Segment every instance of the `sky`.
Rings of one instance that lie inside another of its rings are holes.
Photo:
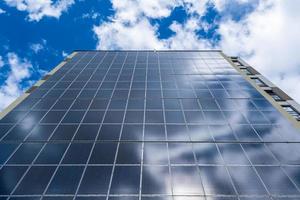
[[[300,1],[294,0],[0,0],[0,110],[6,107],[45,74],[57,65],[60,61],[74,50],[84,49],[92,50],[97,49],[189,49],[220,49],[229,56],[240,56],[256,69],[297,101],[300,102],[300,89],[296,86],[300,85],[300,57],[299,53],[300,45]]]

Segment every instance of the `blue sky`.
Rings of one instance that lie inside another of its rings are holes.
[[[292,0],[157,0],[48,0],[41,1],[25,0],[0,0],[0,109],[4,108],[44,74],[55,66],[67,55],[76,49],[210,49],[214,48],[221,49],[229,55],[238,55],[245,59],[273,82],[278,85],[299,102],[300,98],[300,91],[295,87],[300,81],[300,57],[298,53],[300,46],[300,13],[300,2]]]

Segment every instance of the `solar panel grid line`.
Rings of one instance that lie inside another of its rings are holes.
[[[35,163],[33,162],[37,159],[38,155],[37,155],[30,165],[27,169],[23,175],[17,183],[14,188],[11,192],[10,195],[12,195],[18,187],[20,183],[21,183],[23,179],[31,168],[32,167],[32,163]],[[41,149],[38,154],[42,151],[42,150],[46,144],[46,142]],[[22,147],[22,145],[21,143],[16,151],[18,150],[21,145]],[[15,154],[10,155],[12,156]],[[6,160],[9,161],[9,160],[10,159]]]
[[[270,193],[262,179],[254,166],[254,165],[244,149],[242,145],[241,146],[242,150],[247,158],[249,162],[251,167],[255,172],[255,173],[261,182],[261,183],[269,196],[271,199],[271,195],[273,194]],[[227,168],[228,173],[230,174],[228,170]]]
[[[215,136],[214,136],[210,133],[212,133],[211,127],[209,125],[208,127],[210,136],[212,137],[214,142],[216,142],[216,140]],[[219,104],[217,103],[219,102],[215,102],[218,108],[219,110],[220,108],[221,114],[222,115],[225,120],[226,118],[224,115],[224,114],[221,109]],[[229,127],[230,125],[230,124],[227,119],[226,121],[228,125]],[[204,113],[203,112],[204,119],[206,117]],[[235,136],[234,136],[235,138],[237,137]]]
[[[78,193],[79,187],[81,186],[82,180],[85,174],[87,167],[87,166],[89,162],[93,151],[96,143],[94,142],[92,146],[86,162],[84,166],[84,168],[78,184],[78,185],[74,194],[74,199],[75,199]],[[97,92],[98,92],[101,85],[100,83],[100,85],[97,89],[97,90],[94,95],[83,117],[82,118],[82,119],[74,136],[74,138],[77,132],[78,132],[79,128],[83,121],[88,111],[89,111],[94,99],[95,99]],[[107,54],[106,52],[105,54],[101,61],[97,64],[97,68],[95,68],[95,69],[89,80],[87,82],[90,80],[95,73],[97,69],[102,63],[102,62]],[[97,136],[96,134],[95,140],[96,140],[101,128],[100,126],[97,132]],[[107,70],[107,72],[104,76],[105,78],[109,70]],[[104,116],[103,119],[101,120],[104,120]],[[110,66],[109,69],[111,66],[110,64]]]
[[[199,140],[195,141],[181,140],[165,140],[162,142],[173,143],[207,143],[226,144],[299,144],[299,142],[297,141],[293,142],[289,141],[288,142],[272,141],[268,142],[258,141],[203,141]],[[159,140],[145,140],[147,141],[141,140],[122,140],[119,142],[127,143],[134,143],[145,142],[154,143],[158,141]],[[54,140],[56,141],[52,141],[46,142],[50,144],[61,143],[66,143],[70,140]],[[74,143],[89,143],[93,142],[93,140],[75,140],[71,142]],[[118,142],[120,141],[118,140],[106,140],[104,141],[95,141],[97,143]],[[46,141],[28,141],[30,142],[25,141],[24,144],[28,143],[35,144],[42,143]],[[21,142],[1,142],[1,144],[18,144]],[[159,124],[151,124],[154,125],[161,125]],[[135,124],[131,124],[129,125],[133,125]],[[174,124],[177,125],[179,124]]]
[[[254,167],[261,167],[265,166],[272,167],[281,167],[279,166],[286,167],[299,167],[299,165],[287,164],[281,164],[283,165],[275,164],[231,164],[226,164],[227,166],[232,167],[239,167],[237,166],[249,167],[253,166]],[[214,164],[199,164],[195,163],[191,164],[178,164],[174,163],[176,164],[171,164],[171,166],[224,166],[224,163]],[[30,165],[28,164],[8,164],[5,166],[12,167],[19,167],[17,166],[23,167],[27,167]],[[57,166],[57,164],[35,164],[34,162],[33,166],[45,167],[50,166]],[[89,163],[88,166],[113,166],[113,164],[97,164]],[[80,166],[84,167],[86,165],[84,164],[61,164],[60,166]],[[145,164],[144,162],[144,166],[169,166],[166,164]],[[116,166],[140,166],[140,164],[116,164]],[[157,144],[162,144],[164,143],[158,142],[154,142]],[[292,178],[291,181],[293,181]]]
[[[68,150],[70,147],[72,143],[70,142],[67,147],[62,156],[58,164],[55,169],[55,170],[50,179],[47,185],[44,190],[43,194],[42,194],[41,198],[42,200],[43,196],[45,196],[46,193],[57,172],[64,158],[68,151]],[[59,122],[56,127],[56,130],[59,125],[60,125],[64,118],[67,114],[71,107],[74,103],[75,102],[74,100],[68,110],[64,113],[64,115]],[[76,77],[79,77],[80,73],[85,69],[90,62],[87,62],[85,66],[81,71]],[[83,87],[78,94],[77,97],[78,97],[83,89]],[[74,138],[76,134],[75,133],[71,140],[71,142],[73,138]],[[77,79],[75,79],[71,82],[73,82]],[[96,55],[93,57],[94,58]],[[55,129],[53,132],[54,133]],[[85,55],[87,55],[86,53]],[[50,140],[50,137],[49,138]]]
[[[99,136],[100,131],[101,127],[101,125],[98,130],[95,138],[93,142],[94,142],[90,152],[87,160],[85,166],[84,170],[81,176],[81,178],[77,187],[74,197],[75,200],[76,196],[78,196],[78,191],[81,186],[82,182],[83,177],[84,179],[86,169],[88,164],[89,164],[90,160],[91,157],[95,147],[96,141]],[[110,68],[111,68],[113,61],[113,59],[107,71],[104,76],[103,80],[97,89],[97,90],[92,100],[91,101],[89,106],[87,110],[90,110],[90,106],[92,105],[94,99],[95,99],[98,92],[104,80],[108,73]],[[102,119],[102,123],[100,124],[102,124],[104,120],[104,116]],[[105,114],[107,110],[105,110],[104,115],[105,117]],[[114,58],[117,56],[116,54]]]
[[[146,108],[147,98],[146,100],[147,94],[147,88],[148,68],[148,54],[147,52],[146,61],[146,74],[145,81],[146,83],[144,89],[145,90],[144,97],[144,104],[143,119],[143,123],[142,138],[143,142],[145,139],[145,128],[146,112]],[[143,199],[142,198],[142,191],[143,177],[144,159],[144,141],[143,143],[142,141],[142,146],[141,163],[140,175],[139,188],[139,200]],[[131,92],[131,87],[130,90]],[[131,82],[132,84],[132,81]]]
[[[134,79],[136,77],[134,77],[137,72],[137,70],[140,68],[137,68],[138,62],[138,57],[139,53],[138,51],[135,57],[133,75],[131,78],[129,91],[130,91],[127,98],[125,109],[126,113],[124,115],[123,122],[122,122],[120,139],[118,140],[121,140],[123,133],[125,120],[127,116],[129,98],[131,95]],[[141,143],[142,146],[140,156],[141,156],[138,164],[135,165],[139,167],[139,169],[137,169],[139,172],[139,178],[138,191],[136,194],[138,198],[141,198],[141,193],[142,185],[141,187],[142,182],[143,158],[143,140],[140,142],[137,143]],[[143,97],[143,103],[144,111],[146,106],[146,101],[145,99],[146,95],[146,91],[145,89],[142,99]],[[120,148],[121,142],[119,142],[118,152],[117,159],[119,156],[121,151]],[[108,198],[115,195],[110,190]],[[143,138],[144,130],[142,130],[142,140]],[[117,166],[122,164],[115,163],[114,165]],[[127,164],[124,164],[124,166],[129,166],[132,164]],[[134,196],[134,194],[128,194],[126,195],[130,195]],[[143,116],[143,120],[143,122],[145,118]],[[145,110],[143,113],[144,116]],[[113,179],[116,177],[112,177]],[[146,83],[145,86],[143,87],[146,87]],[[116,159],[115,162],[117,161]]]
[[[41,149],[41,150],[36,156],[33,162],[31,163],[34,163],[36,159],[37,159],[42,151],[46,145],[46,143]],[[26,177],[27,172],[25,175]],[[49,110],[50,110],[50,109],[49,108]],[[41,120],[42,120],[42,119],[41,118]],[[21,179],[21,181],[22,181],[22,180]]]
[[[117,145],[116,152],[115,154],[113,166],[109,182],[106,198],[106,200],[109,200],[110,193],[111,191],[110,192],[112,184],[112,183],[114,176],[115,168],[118,156],[120,144],[118,141]],[[124,112],[123,116],[121,128],[120,133],[118,140],[119,141],[121,140],[123,127],[125,119],[125,114]],[[129,92],[127,97],[125,109],[125,111],[128,105],[128,100],[130,93],[131,92]],[[136,55],[135,57],[134,68],[133,72],[135,71],[136,63]],[[126,60],[125,58],[123,65],[122,65],[123,67]],[[131,82],[130,87],[132,87],[132,81]],[[131,80],[132,80],[133,80],[133,76],[132,75]],[[115,91],[116,83],[115,85],[114,89]],[[128,54],[128,52],[126,57],[127,59]],[[118,78],[119,80],[119,77]]]
[[[102,120],[102,123],[100,124],[103,124],[105,118],[104,118],[107,112],[109,103],[108,104],[106,108],[104,116]],[[99,138],[100,130],[102,126],[100,126],[99,131],[98,129],[97,135],[95,139],[97,140]],[[108,70],[107,69],[107,74],[106,73],[105,78],[106,76],[108,73],[110,68],[112,67],[113,61],[112,61]],[[88,165],[89,164],[90,158],[93,152],[93,149],[92,150],[90,156],[87,162]],[[119,74],[120,75],[124,64],[126,59],[125,57],[124,62],[120,71]],[[109,177],[112,177],[113,172],[111,172],[111,176]],[[116,150],[115,156],[117,156],[117,152]],[[79,188],[81,184],[79,184],[78,186],[78,190]],[[116,54],[114,58],[118,57],[117,56],[117,54]],[[101,86],[101,84],[98,89],[98,92],[99,90]],[[74,197],[74,198],[79,195],[77,194]],[[95,141],[95,145],[96,143],[98,141]],[[116,87],[116,82],[115,85],[114,87]],[[107,195],[106,193],[105,198]],[[103,81],[105,79],[104,77]],[[92,147],[94,148],[96,146]],[[116,142],[118,142],[117,140]],[[101,165],[103,165],[102,163]],[[117,148],[118,150],[118,147]]]
[[[4,138],[8,135],[11,130],[21,121],[22,121],[25,116],[32,110],[30,108],[27,113],[26,111],[26,115],[25,113],[24,116],[15,123],[13,124],[15,125],[11,127],[7,132],[7,133],[0,138],[0,141],[4,140],[2,139]],[[38,100],[35,104],[35,105],[38,104],[39,101]],[[49,90],[48,93],[50,92]]]
[[[230,178],[230,183],[231,181],[232,186],[234,189],[236,195],[238,194],[237,190],[234,185],[230,175],[229,174],[228,170],[225,164],[226,171],[228,174]],[[202,188],[206,199],[206,196],[210,194],[207,194],[208,192],[208,190],[207,192],[203,182],[201,180],[202,186]],[[194,148],[192,145],[194,159],[196,164],[197,163],[198,163],[194,149]],[[183,116],[185,123],[185,124],[188,124],[185,116],[183,112]],[[202,173],[200,167],[197,167],[198,170],[200,175],[200,177]],[[182,101],[180,101],[181,110],[183,111],[184,110],[183,108]],[[188,129],[189,131],[189,127],[186,125],[187,131]],[[190,138],[190,142],[192,139]],[[221,113],[222,115],[224,114],[222,113]],[[224,115],[223,117],[225,118]],[[190,134],[189,136],[190,137]]]
[[[219,153],[220,154],[225,166],[226,170],[227,173],[230,178],[230,181],[235,191],[235,192],[238,196],[240,195],[234,183],[230,174],[226,163],[225,160],[224,160],[219,148],[217,144],[217,148]],[[260,179],[262,181],[256,170],[251,161],[244,150],[242,146],[241,147],[243,150],[247,158],[250,163],[252,168],[253,168]],[[223,113],[223,112],[220,107],[220,105],[216,102],[218,107],[220,108],[221,112],[221,113],[223,116],[225,120],[226,118]],[[268,193],[269,196],[270,194],[263,182],[262,182],[265,188]],[[229,127],[232,129],[231,125],[232,124],[228,123]],[[238,136],[234,135],[235,138],[238,138],[236,137]],[[235,134],[234,131],[233,133]],[[222,87],[224,87],[223,85]],[[239,143],[240,145],[240,142]]]
[[[170,185],[171,189],[171,193],[173,197],[174,196],[174,189],[173,182],[173,178],[171,174],[172,173],[171,170],[170,155],[169,148],[169,144],[168,142],[166,143],[167,153],[168,167],[168,171],[170,175],[170,180],[168,180],[172,183]],[[160,61],[158,65],[159,67],[159,74],[160,74],[159,78],[160,82],[160,86],[161,96],[164,97],[163,92],[162,80],[161,71],[161,66]],[[163,101],[162,106],[163,116],[164,122],[166,122],[165,109],[164,103]],[[167,130],[166,123],[164,123],[164,129],[165,139],[166,141],[168,137],[167,136]],[[175,198],[171,198],[173,199]]]
[[[182,101],[179,101],[181,111],[184,121],[186,129],[187,130],[189,131],[189,127],[186,125],[188,124],[186,118],[186,117],[183,110],[184,110],[182,103]],[[204,187],[203,182],[204,181],[200,180],[202,188],[203,193],[204,195],[205,200],[206,198],[206,192]],[[195,154],[193,150],[193,152],[194,162],[197,163],[196,155]],[[199,167],[197,167],[197,170],[200,175],[201,173]],[[191,137],[189,133],[188,136],[188,137],[191,142]]]
[[[296,183],[287,172],[288,171],[284,170],[283,166],[280,166],[280,167],[283,172],[288,178],[292,183],[296,189],[300,192],[300,188]]]
[[[6,160],[2,166],[0,167],[0,171],[2,167],[5,166],[5,165],[15,153],[17,150],[18,152],[18,150],[22,145],[22,143],[20,143],[20,144],[15,150]],[[27,169],[19,181],[11,192],[11,195],[13,193],[16,188],[17,188],[18,184],[20,184],[21,181],[24,177],[31,167],[32,166],[28,167]],[[21,118],[20,120],[22,120]],[[29,111],[28,112],[29,114]]]

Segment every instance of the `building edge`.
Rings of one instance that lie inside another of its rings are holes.
[[[20,96],[16,99],[0,112],[0,120],[4,117],[30,95],[30,93],[40,86],[50,77],[54,74],[72,58],[77,54],[77,51],[74,51],[69,55],[61,62],[44,76],[28,89]]]
[[[300,118],[296,118],[284,108],[292,108],[300,117],[300,105],[293,99],[278,87],[261,74],[254,68],[247,63],[239,57],[232,57],[228,56],[221,51],[221,55],[240,73],[244,78],[247,81],[262,95],[281,113],[284,117],[294,125],[294,127],[300,130]],[[274,97],[278,97],[278,99],[274,99]],[[258,83],[255,81],[258,80]]]

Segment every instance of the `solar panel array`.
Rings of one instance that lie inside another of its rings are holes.
[[[82,51],[78,53],[27,98],[0,121],[0,199],[47,199],[152,200],[174,200],[223,199],[227,200],[240,199],[300,199],[300,135],[280,113],[233,68],[219,51]]]

